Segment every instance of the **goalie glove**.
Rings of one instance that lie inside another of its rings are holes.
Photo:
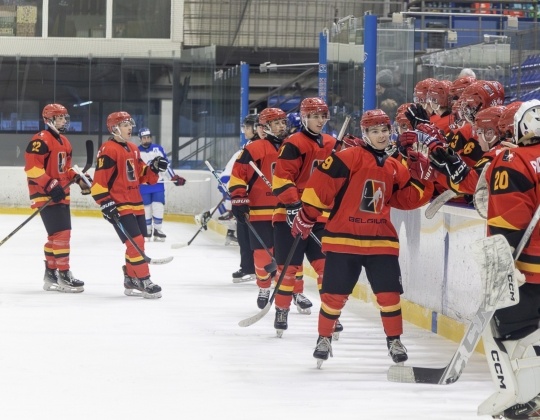
[[[451,149],[446,149],[442,148],[437,148],[431,151],[429,158],[436,169],[448,177],[453,184],[459,184],[466,177],[470,170],[466,163],[462,160],[460,156]]]
[[[418,142],[413,145],[412,149],[408,150],[408,155],[407,166],[412,177],[422,182],[428,181],[429,182],[434,182],[436,178],[436,172],[430,164],[428,157],[428,147],[424,144]]]

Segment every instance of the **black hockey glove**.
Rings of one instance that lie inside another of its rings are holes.
[[[249,207],[250,201],[248,197],[242,196],[244,197],[232,197],[231,202],[232,207],[231,210],[236,219],[240,223],[245,223],[245,220],[249,218]]]
[[[53,202],[57,203],[65,199],[66,195],[65,191],[64,190],[57,179],[51,179],[45,188],[45,192],[52,198]]]
[[[101,204],[100,208],[105,219],[112,223],[116,220],[118,220],[120,216],[118,210],[114,201],[112,200],[107,200]]]
[[[433,150],[429,155],[430,160],[438,171],[449,177],[449,180],[454,184],[459,184],[466,177],[470,170],[470,167],[462,160],[460,156],[451,149],[445,149],[441,147]]]
[[[415,103],[408,107],[406,112],[404,114],[409,121],[414,130],[418,126],[416,125],[423,124],[430,124],[429,116],[420,103]]]
[[[164,172],[167,170],[168,166],[168,161],[164,158],[160,156],[158,156],[153,159],[153,160],[149,162],[149,166],[152,171],[157,174],[160,172]]]
[[[286,206],[287,222],[290,227],[292,227],[295,217],[302,207],[302,203],[303,202],[300,201],[287,205]]]

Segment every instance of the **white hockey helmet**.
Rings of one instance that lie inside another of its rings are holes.
[[[518,145],[526,145],[538,143],[540,142],[540,100],[535,99],[529,101],[523,102],[514,115],[514,135],[513,142]]]

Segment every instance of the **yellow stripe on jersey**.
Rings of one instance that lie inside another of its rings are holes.
[[[26,171],[25,171],[28,178],[30,178],[34,179],[39,177],[45,174],[45,170],[43,168],[33,167],[32,168]]]
[[[521,271],[533,273],[540,273],[540,265],[523,262],[518,260],[515,265]]]
[[[324,303],[321,303],[321,310],[330,315],[334,315],[339,316],[341,312],[341,310],[337,310],[329,307],[329,306]]]
[[[144,205],[142,204],[138,205],[118,205],[118,211],[129,210],[139,210],[144,209]]]
[[[488,226],[498,227],[501,228],[513,230],[519,230],[521,229],[511,224],[502,217],[501,216],[497,216],[488,220]]]
[[[389,306],[385,306],[383,307],[378,305],[381,312],[388,313],[394,312],[399,310],[401,309],[401,305],[399,302],[398,304]]]
[[[291,186],[295,184],[291,181],[292,180],[280,178],[275,175],[274,175],[272,179],[272,189],[274,190],[282,188],[289,185]]]
[[[92,197],[93,196],[104,194],[108,194],[109,191],[107,187],[101,186],[100,184],[96,183],[94,183],[94,184],[91,188]]]
[[[321,202],[314,189],[312,188],[306,188],[303,192],[302,197],[302,201],[318,209],[324,210],[325,209],[330,209],[330,207]]]
[[[332,237],[324,236],[322,242],[326,244],[341,245],[345,245],[365,248],[372,247],[385,247],[399,249],[399,244],[397,241],[370,239],[363,239],[365,240],[339,237]]]
[[[245,181],[240,178],[235,177],[231,175],[229,182],[229,188],[232,189],[233,187],[242,186],[247,187],[247,185]]]
[[[131,263],[131,264],[135,264],[139,262],[141,262],[145,259],[143,257],[139,255],[132,258],[130,258],[126,253],[125,255],[125,259]]]

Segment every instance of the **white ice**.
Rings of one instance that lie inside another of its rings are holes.
[[[66,294],[42,291],[44,228],[38,216],[0,247],[2,280],[0,286],[0,419],[129,419],[317,419],[477,419],[477,406],[494,391],[484,356],[473,355],[459,381],[451,385],[396,384],[387,381],[386,374],[390,363],[378,311],[373,305],[350,299],[340,317],[345,330],[333,345],[333,356],[318,370],[312,354],[316,340],[319,303],[314,280],[306,279],[306,294],[315,304],[311,315],[302,315],[291,309],[288,329],[280,340],[273,329],[274,310],[253,326],[241,329],[237,322],[258,312],[256,304],[257,287],[254,283],[232,284],[231,273],[239,269],[238,247],[223,247],[224,238],[213,231],[203,231],[189,247],[172,250],[169,245],[176,242],[187,242],[198,229],[195,225],[165,222],[166,243],[147,243],[146,252],[151,257],[175,256],[169,265],[151,266],[152,280],[163,287],[163,299],[153,300],[123,296],[123,248],[111,225],[101,218],[73,217],[71,267],[75,276],[86,282],[84,294]],[[406,323],[402,340],[408,349],[410,365],[440,367],[447,365],[458,344]],[[2,214],[0,238],[4,238],[28,216]]]

